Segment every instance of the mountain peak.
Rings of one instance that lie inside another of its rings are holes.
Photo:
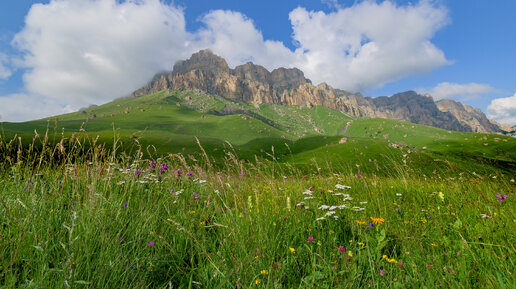
[[[297,105],[305,107],[322,106],[338,110],[351,116],[388,118],[407,121],[451,130],[495,133],[500,131],[499,126],[489,121],[481,111],[462,104],[446,102],[434,102],[433,98],[428,95],[421,95],[414,91],[401,92],[389,97],[370,98],[336,89],[325,83],[315,86],[305,77],[303,72],[296,68],[285,68],[281,67],[269,72],[265,67],[249,62],[230,69],[224,58],[216,55],[209,49],[204,49],[192,55],[189,59],[177,62],[174,66],[173,73],[157,74],[148,85],[136,91],[131,95],[136,97],[167,89],[182,90],[196,90],[221,96],[231,100],[241,101],[246,103],[259,104],[265,103],[270,104]]]
[[[208,49],[204,49],[199,51],[195,53],[187,60],[177,62],[174,66],[173,71],[174,74],[183,74],[193,70],[201,70],[201,71],[218,73],[222,72],[229,73],[229,67],[225,59],[219,56],[215,55],[212,51]]]

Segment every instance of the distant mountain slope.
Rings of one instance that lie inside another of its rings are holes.
[[[144,87],[134,92],[131,96],[136,97],[158,92],[166,89],[200,91],[221,96],[231,100],[252,104],[267,104],[298,105],[307,107],[318,106],[339,110],[353,116],[375,117],[402,120],[456,131],[496,133],[501,131],[499,126],[489,121],[480,110],[470,109],[451,100],[437,104],[430,98],[411,91],[396,94],[391,97],[365,98],[359,93],[352,93],[334,88],[324,83],[314,86],[309,79],[305,78],[303,72],[295,68],[279,68],[270,72],[263,67],[250,62],[230,69],[225,60],[208,50],[202,50],[192,55],[190,59],[176,63],[172,71],[158,74]]]

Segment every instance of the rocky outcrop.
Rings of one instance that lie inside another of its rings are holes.
[[[485,115],[480,109],[469,106],[462,103],[453,101],[453,100],[444,99],[436,102],[435,103],[439,109],[444,112],[448,112],[454,116],[460,123],[471,128],[473,132],[488,133],[494,133],[501,132],[502,130],[499,125],[489,120]]]
[[[158,74],[144,87],[134,92],[131,96],[136,97],[168,89],[181,90],[198,90],[213,94],[219,95],[232,100],[255,104],[267,103],[272,104],[295,105],[310,107],[318,105],[342,111],[352,116],[376,117],[402,120],[457,131],[497,132],[495,125],[489,121],[481,111],[459,103],[444,101],[435,103],[430,96],[420,95],[413,91],[396,94],[390,97],[380,97],[376,98],[364,97],[359,93],[355,94],[334,88],[325,83],[315,86],[304,75],[302,71],[296,68],[279,68],[269,72],[265,67],[248,62],[231,70],[224,59],[214,54],[209,50],[202,50],[192,55],[188,60],[177,62],[172,71]]]

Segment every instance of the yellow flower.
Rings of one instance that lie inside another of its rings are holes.
[[[441,192],[439,192],[438,195],[441,199],[443,202],[444,200],[444,194]]]
[[[188,211],[188,214],[195,214],[195,213],[194,209],[193,211]]]
[[[387,258],[387,261],[390,263],[396,262],[397,264],[397,262],[394,258],[392,259]]]
[[[261,283],[261,279],[256,279],[255,282],[256,286],[257,285]]]
[[[261,270],[260,274],[264,275],[268,275],[269,274],[268,270],[264,269],[265,270]]]
[[[356,223],[358,223],[360,225],[364,225],[367,223],[365,221],[357,220],[356,219]]]
[[[320,240],[317,242],[317,245],[321,246],[322,244]],[[515,221],[516,221],[516,220],[515,219]]]
[[[352,251],[348,251],[348,255],[349,257],[353,257],[353,255]]]
[[[438,245],[434,243],[431,243],[432,246],[437,247]]]
[[[202,221],[201,223],[200,221],[200,226],[201,226],[205,225],[206,221]]]
[[[383,255],[382,258],[383,259],[385,259],[389,257],[387,255]]]
[[[296,250],[294,248],[290,247],[289,249],[291,253],[295,253]]]
[[[358,242],[357,244],[361,246],[362,246],[366,245],[362,242]]]
[[[384,218],[376,218],[370,217],[370,218],[375,225],[381,224],[385,221]]]
[[[424,218],[421,218],[421,221],[424,225],[424,223],[428,223],[427,222],[426,218],[422,217]]]
[[[54,210],[52,209],[51,208],[50,213],[54,213]]]

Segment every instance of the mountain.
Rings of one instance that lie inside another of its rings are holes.
[[[443,99],[436,102],[437,107],[442,111],[451,113],[459,122],[465,126],[469,126],[473,132],[490,133],[497,132],[501,130],[501,126],[489,120],[481,110],[477,108],[472,107],[462,103],[447,99]]]
[[[214,54],[209,50],[202,50],[192,55],[188,60],[177,62],[172,71],[158,74],[144,87],[133,92],[132,97],[137,97],[169,89],[175,90],[198,91],[218,95],[234,101],[239,101],[250,104],[269,104],[296,105],[304,107],[322,106],[341,111],[351,116],[396,119],[456,131],[496,133],[502,131],[498,125],[490,121],[480,110],[449,100],[436,102],[430,97],[411,91],[396,94],[390,97],[364,97],[359,93],[351,93],[340,89],[336,89],[325,83],[315,85],[308,79],[304,77],[304,73],[296,68],[279,68],[269,72],[266,68],[249,62],[231,69],[223,58]]]

